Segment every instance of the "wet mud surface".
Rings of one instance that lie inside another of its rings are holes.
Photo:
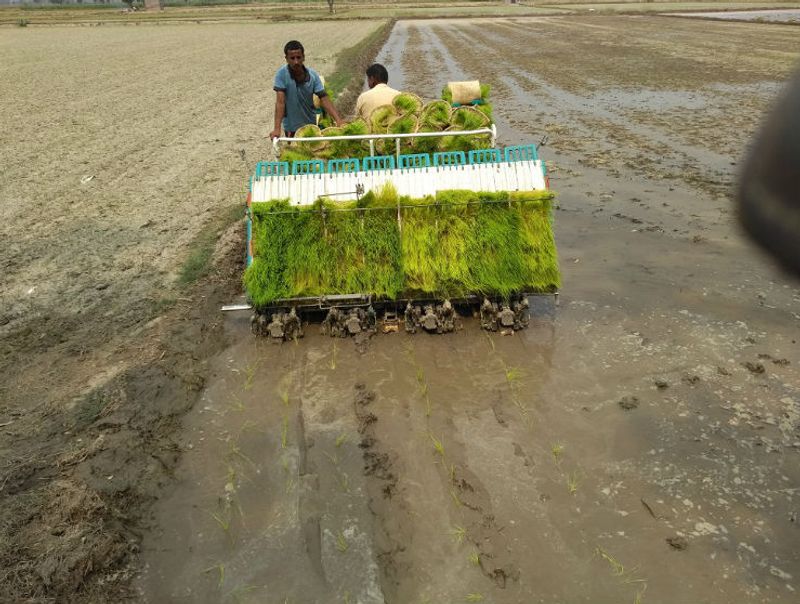
[[[185,418],[174,482],[163,491],[142,546],[142,569],[135,586],[143,602],[234,602],[797,602],[800,585],[800,289],[743,240],[734,222],[730,194],[737,165],[754,129],[798,57],[798,28],[694,21],[656,17],[609,17],[447,22],[399,22],[379,59],[390,69],[390,84],[434,98],[450,79],[478,78],[491,84],[501,144],[536,142],[546,134],[550,141],[541,149],[560,199],[554,223],[564,281],[560,307],[537,298],[531,327],[511,337],[484,334],[470,318],[461,332],[446,336],[391,334],[373,338],[366,347],[317,335],[312,327],[300,342],[278,345],[251,337],[246,317],[228,317],[224,329],[233,345],[215,356],[201,402]]]

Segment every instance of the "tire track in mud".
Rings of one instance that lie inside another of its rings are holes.
[[[392,602],[402,576],[407,574],[408,569],[401,558],[401,554],[406,550],[405,540],[401,536],[400,526],[411,521],[401,498],[395,498],[398,480],[395,470],[397,455],[385,449],[378,437],[376,427],[378,416],[373,412],[374,408],[375,393],[367,388],[363,382],[359,382],[354,385],[353,405],[360,438],[358,445],[362,452],[363,464],[363,473],[367,480],[367,490],[369,498],[368,508],[374,519],[374,530],[373,537],[377,559],[381,573],[382,592],[387,601]]]
[[[507,519],[497,517],[489,490],[476,472],[470,468],[471,454],[463,433],[463,421],[472,424],[473,420],[459,404],[465,404],[468,410],[475,401],[469,400],[477,394],[474,390],[464,399],[456,393],[447,380],[440,382],[437,376],[448,374],[451,368],[448,362],[441,363],[437,352],[430,356],[428,350],[422,352],[419,359],[412,344],[407,350],[409,359],[417,374],[419,398],[425,399],[425,438],[429,454],[434,456],[436,469],[435,473],[445,495],[446,515],[459,536],[472,550],[470,561],[495,588],[503,590],[520,579],[520,570],[509,536],[506,532]],[[522,440],[517,433],[521,424],[511,427],[515,420],[507,410],[507,401],[503,388],[490,391],[492,413],[490,421],[495,421],[506,430],[511,429],[509,435],[512,440]],[[454,341],[444,341],[454,359],[459,353],[459,347]],[[429,373],[434,389],[430,391],[428,385]],[[516,450],[526,457],[520,446],[516,444]],[[484,585],[481,590],[493,588]],[[521,428],[527,432],[527,424]]]
[[[436,70],[432,69],[436,59],[424,50],[423,37],[418,26],[412,25],[407,27],[407,37],[405,49],[402,53],[401,69],[404,87],[409,82],[413,81],[413,88],[409,91],[419,94],[423,91],[432,90],[435,86],[431,76]],[[417,74],[412,81],[411,74]]]

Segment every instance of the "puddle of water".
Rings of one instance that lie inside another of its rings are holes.
[[[777,9],[773,10],[730,11],[716,12],[670,13],[670,15],[675,15],[685,17],[698,17],[725,20],[756,21],[764,21],[786,23],[800,23],[800,9]]]
[[[705,108],[713,101],[705,94],[695,91],[668,90],[628,89],[617,88],[615,89],[596,91],[586,98],[591,103],[598,103],[602,106],[608,106],[620,109],[630,109],[654,111],[662,111],[672,109],[684,109],[688,110]]]

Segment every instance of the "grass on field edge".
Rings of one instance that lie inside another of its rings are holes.
[[[387,40],[395,23],[395,19],[389,19],[370,34],[353,46],[345,49],[338,53],[334,71],[326,76],[326,87],[336,100],[335,102],[337,109],[341,115],[347,115],[354,111],[357,98],[363,88],[366,68],[373,63],[376,56]]]
[[[181,268],[178,278],[178,284],[185,286],[191,285],[207,275],[210,271],[211,263],[215,247],[221,233],[225,231],[231,224],[243,218],[244,214],[241,205],[237,204],[221,208],[218,214],[202,228],[189,246],[189,254]]]

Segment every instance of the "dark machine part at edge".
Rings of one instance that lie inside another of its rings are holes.
[[[740,177],[738,197],[739,220],[746,232],[787,269],[800,277],[800,69],[794,75],[770,112],[749,153]]]

